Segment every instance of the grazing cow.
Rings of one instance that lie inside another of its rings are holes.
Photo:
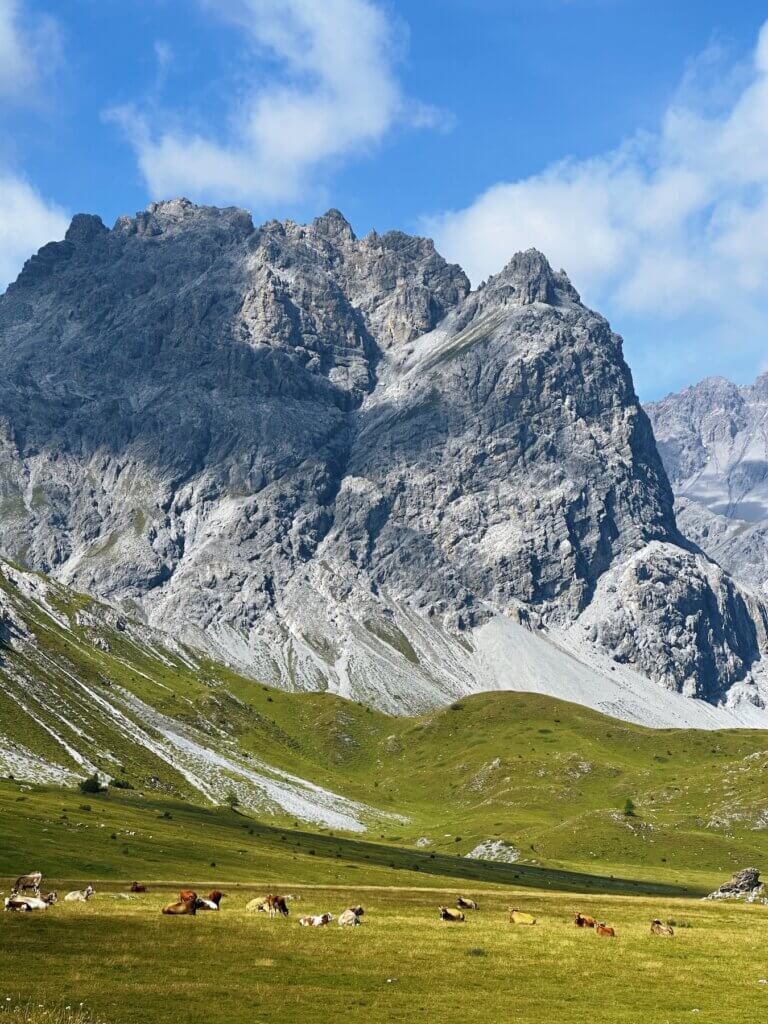
[[[334,918],[331,913],[327,912],[319,915],[302,916],[299,920],[299,925],[306,927],[320,927],[328,925]]]
[[[146,893],[148,888],[144,885],[136,881],[133,881],[130,887],[130,893]]]
[[[12,893],[22,893],[29,889],[34,890],[35,894],[39,894],[41,882],[43,877],[41,872],[37,871],[32,873],[26,874],[19,877],[13,885]]]
[[[197,894],[190,890],[184,890],[184,895],[189,897],[186,899],[181,899],[177,902],[165,906],[162,910],[162,914],[175,916],[186,915],[195,915],[197,910]]]
[[[577,913],[574,918],[575,925],[580,928],[595,928],[597,922],[595,918],[587,915],[582,915],[581,913]]]
[[[94,888],[89,883],[85,889],[68,892],[65,896],[64,899],[69,902],[87,902],[94,894]]]
[[[13,893],[10,897],[5,899],[5,909],[12,911],[25,911],[44,910],[56,903],[58,898],[57,893],[54,891],[44,897],[40,896],[28,896],[21,894]]]
[[[274,918],[278,913],[282,916],[286,917],[289,915],[288,898],[284,896],[269,894],[265,900],[265,911],[270,918]]]
[[[610,937],[614,938],[617,936],[614,928],[606,925],[605,923],[597,922],[595,928],[596,934],[603,937]]]
[[[219,911],[220,907],[220,900],[226,895],[218,890],[214,890],[209,893],[207,898],[198,898],[196,902],[197,904],[197,910]]]
[[[360,918],[364,913],[362,906],[357,906],[346,909],[338,918],[338,925],[342,927],[347,926],[357,926],[361,924]]]
[[[654,919],[651,924],[650,929],[651,934],[666,937],[674,937],[674,930],[672,926],[663,924],[659,919]]]
[[[532,926],[537,923],[537,919],[532,915],[512,907],[508,908],[509,916],[509,922],[513,924],[520,925]]]
[[[457,897],[456,905],[459,910],[471,910],[476,911],[479,909],[478,904],[475,900],[461,896]]]
[[[439,909],[439,915],[441,920],[451,922],[465,922],[465,916],[463,912],[446,907],[440,906]]]

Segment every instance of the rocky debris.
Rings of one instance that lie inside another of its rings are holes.
[[[520,860],[521,854],[515,847],[499,839],[487,839],[474,847],[469,853],[465,854],[465,858],[493,861],[503,863],[514,863]]]
[[[748,902],[759,902],[768,905],[768,898],[763,897],[764,885],[760,880],[759,870],[752,868],[746,868],[734,873],[729,881],[725,882],[716,890],[703,898],[707,900],[725,900],[729,899],[744,900]]]
[[[719,703],[735,693],[759,705],[758,671],[765,641],[762,609],[698,554],[681,545],[668,482],[617,337],[603,317],[585,307],[569,281],[534,250],[515,255],[504,269],[473,292],[462,269],[445,262],[429,241],[395,232],[358,239],[338,210],[305,225],[273,221],[256,228],[245,210],[205,208],[177,198],[106,227],[96,218],[79,214],[62,242],[51,243],[33,257],[0,301],[0,503],[0,551],[104,599],[264,680],[291,688],[331,690],[400,713],[436,705],[488,686],[487,660],[477,645],[477,629],[508,614],[528,629],[555,630],[582,623],[593,644],[665,686]]]

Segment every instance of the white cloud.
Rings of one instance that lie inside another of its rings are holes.
[[[61,208],[44,200],[32,186],[17,176],[0,172],[0,291],[16,277],[24,261],[42,245],[54,239],[62,239],[68,224],[68,218]]]
[[[0,100],[27,101],[31,99],[40,80],[59,60],[59,37],[55,21],[47,16],[34,19],[24,19],[21,3],[16,0],[0,0]]]
[[[196,197],[261,203],[300,198],[319,169],[378,142],[397,121],[435,125],[440,122],[440,114],[423,105],[406,101],[393,70],[400,46],[397,28],[373,0],[210,0],[200,0],[209,9],[239,27],[252,49],[254,74],[260,57],[267,56],[281,67],[280,80],[271,85],[252,85],[230,111],[228,130],[220,136],[188,129],[175,118],[150,117],[133,106],[118,108],[108,114],[121,125],[136,150],[140,169],[154,198],[184,193]]]
[[[475,282],[500,269],[515,251],[535,245],[557,266],[565,268],[588,301],[630,318],[670,319],[706,313],[712,325],[712,338],[731,339],[748,324],[768,328],[768,24],[763,26],[750,64],[726,69],[715,66],[712,53],[688,74],[656,133],[632,137],[615,151],[586,160],[565,160],[523,180],[495,184],[466,207],[425,218],[424,224],[445,256],[461,263]],[[702,88],[701,73],[718,76],[719,90]]]

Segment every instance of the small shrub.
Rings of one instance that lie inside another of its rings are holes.
[[[79,810],[86,812],[91,812],[93,807],[89,804],[82,804],[84,805],[79,805]]]
[[[631,798],[627,798],[624,805],[623,812],[626,817],[634,817],[636,813],[635,805]]]
[[[134,786],[127,780],[123,779],[118,779],[114,778],[110,780],[108,785],[113,788],[123,790],[133,790]]]
[[[485,949],[481,947],[472,947],[467,950],[466,953],[468,956],[475,957],[483,957],[488,955]]]

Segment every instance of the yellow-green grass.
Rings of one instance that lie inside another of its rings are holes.
[[[33,870],[43,870],[47,884],[55,877],[89,882],[137,880],[170,881],[211,886],[220,878],[236,883],[258,880],[268,886],[304,884],[434,886],[447,884],[518,885],[552,890],[655,894],[673,896],[708,891],[718,879],[714,876],[666,872],[652,878],[635,878],[617,869],[579,872],[528,864],[504,864],[398,845],[381,837],[346,836],[328,831],[318,832],[261,821],[229,809],[206,808],[160,797],[120,791],[88,796],[60,789],[19,787],[5,781],[0,784],[0,818],[3,840],[0,846],[0,889],[9,888],[16,875]]]
[[[102,891],[87,905],[60,904],[36,915],[4,915],[0,921],[0,996],[48,1004],[83,1002],[99,1019],[124,1024],[173,1021],[179,1024],[230,1024],[311,1020],[420,1021],[546,1024],[584,1021],[673,1024],[694,1020],[725,1024],[766,1019],[768,1004],[768,912],[767,908],[672,899],[469,890],[479,899],[481,909],[456,926],[438,921],[437,905],[455,899],[457,888],[428,892],[412,889],[303,889],[287,921],[244,913],[245,902],[261,890],[247,887],[231,890],[220,914],[200,914],[195,918],[166,918],[158,911],[174,893],[158,889],[126,901]],[[337,912],[359,900],[366,909],[362,928],[305,929],[298,926],[298,913]],[[615,941],[575,928],[571,919],[575,910],[598,915],[617,928]],[[536,915],[540,922],[532,928],[510,926],[505,910],[510,903]],[[682,922],[672,940],[651,937],[648,926],[654,917]]]

